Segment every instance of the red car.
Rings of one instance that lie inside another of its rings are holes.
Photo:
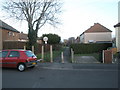
[[[37,58],[34,53],[29,50],[4,50],[0,51],[0,65],[3,67],[9,67],[16,68],[20,71],[24,71],[27,67],[34,67],[37,63],[37,61],[38,63]]]

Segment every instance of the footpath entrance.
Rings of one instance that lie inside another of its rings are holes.
[[[59,56],[53,59],[54,62],[57,63],[70,63],[70,48],[69,47],[65,47],[62,54],[62,51]]]
[[[94,57],[92,56],[78,56],[74,55],[72,56],[71,52],[70,54],[70,49],[71,48],[68,47],[64,48],[63,55],[63,57],[61,56],[62,54],[57,57],[53,59],[54,63],[101,63]],[[63,58],[63,62],[62,61]],[[72,60],[73,58],[73,62]]]

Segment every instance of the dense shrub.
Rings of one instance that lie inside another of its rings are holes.
[[[100,44],[96,43],[91,43],[93,44],[71,44],[70,46],[74,51],[75,54],[87,54],[91,53],[102,52],[100,51],[105,50],[109,47],[112,47],[112,43],[98,43]]]

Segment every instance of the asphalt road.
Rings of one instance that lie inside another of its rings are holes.
[[[10,69],[4,68],[2,72],[2,84],[3,88],[118,88],[118,68],[116,64],[73,64],[67,63],[63,64],[59,63],[39,63],[38,66],[32,69],[30,68],[28,69],[24,72],[20,72],[15,69]]]

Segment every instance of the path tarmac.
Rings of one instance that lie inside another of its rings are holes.
[[[66,47],[63,52],[63,57],[64,63],[70,63],[70,54],[69,47]],[[54,63],[62,63],[61,52],[60,55],[57,57],[53,59]]]

